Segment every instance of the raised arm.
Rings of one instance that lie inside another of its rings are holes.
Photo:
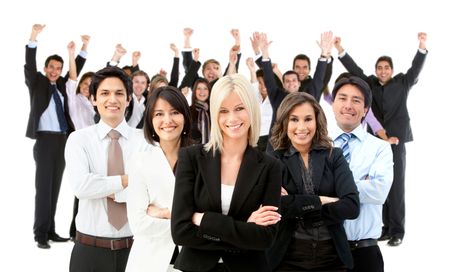
[[[175,44],[173,43],[170,44],[170,49],[174,52],[173,65],[172,67],[170,79],[169,86],[177,87],[179,79],[179,59],[180,61],[179,54],[179,50]]]
[[[33,42],[37,41],[37,37],[42,31],[44,29],[46,25],[44,24],[35,24],[32,26],[32,30],[30,36],[30,41]]]
[[[230,61],[228,65],[225,70],[224,75],[232,74],[238,72],[240,59],[241,55],[240,50],[240,33],[238,29],[232,29],[230,32],[235,42],[230,51]],[[235,67],[230,67],[231,61],[231,56],[233,53],[233,66]],[[238,58],[234,59],[234,55],[238,56],[236,57]],[[229,69],[231,69],[230,73]]]
[[[356,63],[344,49],[342,46],[341,42],[342,42],[340,37],[336,36],[334,40],[334,46],[337,50],[339,55],[339,59],[348,72],[352,74],[361,78],[367,82],[368,80],[368,76],[364,74],[364,72]]]
[[[76,81],[77,79],[77,72],[75,60],[75,42],[71,41],[67,46],[69,58],[69,79]]]
[[[426,57],[428,50],[427,52],[426,46],[427,34],[423,32],[419,32],[418,35],[419,45],[419,49],[415,56],[413,60],[412,65],[408,70],[406,74],[406,83],[408,87],[408,90],[414,85],[418,82],[418,77],[422,69],[425,62]]]
[[[184,47],[182,52],[183,58],[183,65],[185,72],[186,74],[193,60],[191,50],[192,49],[191,42],[191,37],[194,31],[192,28],[187,27],[183,29],[184,41]]]
[[[121,59],[126,53],[127,52],[125,48],[121,45],[123,44],[117,44],[115,48],[115,50],[113,56],[109,62],[108,61],[107,66],[117,66],[119,63]]]
[[[194,84],[198,77],[198,70],[200,69],[201,65],[202,64],[198,61],[199,59],[199,48],[194,48],[192,52],[193,56],[193,60],[182,81],[179,87],[179,89],[186,87],[192,88]]]
[[[36,47],[30,47],[30,45],[26,45],[25,62],[24,71],[25,77],[25,81],[27,86],[29,87],[33,86],[38,74],[37,72],[36,55],[36,51],[37,51]],[[32,26],[32,30],[30,36],[30,43],[36,43],[38,35],[40,34],[45,27],[45,25],[39,24],[35,24]],[[28,88],[30,92],[36,88]]]

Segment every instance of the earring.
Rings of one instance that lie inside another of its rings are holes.
[[[185,132],[184,130],[183,135],[186,135],[186,131]]]

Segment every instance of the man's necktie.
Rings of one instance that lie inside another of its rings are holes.
[[[54,100],[56,107],[56,111],[59,124],[62,133],[63,132],[67,132],[68,128],[68,127],[64,112],[64,108],[61,100],[59,95],[55,84],[51,84],[52,90],[52,96]]]
[[[124,171],[123,156],[121,147],[118,140],[121,136],[119,132],[115,130],[111,130],[108,135],[111,139],[108,151],[107,175],[110,176],[119,175],[123,175]],[[107,197],[108,221],[113,226],[119,231],[127,222],[126,203],[119,203],[115,201],[109,197]]]
[[[340,135],[339,138],[341,138],[342,144],[341,143],[341,148],[343,152],[343,154],[347,162],[350,163],[350,155],[349,142],[353,135],[354,134],[348,133],[344,133]]]

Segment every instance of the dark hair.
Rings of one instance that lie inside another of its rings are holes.
[[[256,72],[256,76],[257,78],[260,77],[264,77],[264,73],[262,69],[258,69]]]
[[[393,66],[393,62],[391,57],[387,56],[382,56],[378,58],[375,65],[375,69],[376,69],[379,63],[379,62],[384,61],[388,62],[389,66],[390,64],[391,69],[395,68]]]
[[[336,96],[339,89],[345,85],[352,85],[356,87],[360,90],[364,97],[364,108],[368,108],[371,106],[372,100],[372,94],[370,86],[362,79],[356,76],[353,76],[347,77],[347,75],[343,75],[341,74],[338,78],[340,77],[341,79],[337,81],[333,89],[332,94],[332,101],[334,101]]]
[[[48,67],[49,62],[52,60],[54,60],[61,63],[63,67],[64,63],[64,62],[62,58],[62,57],[58,56],[60,55],[53,54],[55,55],[52,55],[48,57],[47,58],[45,62],[45,67]]]
[[[184,124],[181,136],[181,140],[180,147],[189,146],[191,143],[190,131],[191,127],[191,118],[190,113],[189,106],[185,98],[181,92],[174,87],[170,86],[164,86],[156,89],[149,95],[146,107],[144,114],[144,124],[143,128],[145,137],[148,142],[153,145],[160,141],[159,137],[155,132],[152,121],[154,109],[157,101],[160,98],[166,101],[176,110],[183,115],[184,119]]]
[[[286,71],[284,74],[283,73],[282,80],[284,84],[285,76],[290,75],[295,75],[300,83],[300,79],[299,76],[296,72],[292,70],[290,70]]]
[[[80,86],[83,82],[89,78],[92,78],[94,74],[94,72],[88,72],[84,73],[81,77],[79,81],[79,83],[76,89],[76,94],[80,93]]]
[[[315,113],[316,125],[316,131],[312,143],[317,147],[331,150],[332,146],[332,139],[328,136],[327,125],[327,121],[323,110],[320,105],[315,99],[314,97],[304,92],[294,92],[287,95],[282,102],[277,110],[276,121],[272,129],[272,135],[270,141],[274,149],[274,150],[283,149],[287,149],[291,144],[287,134],[289,119],[290,115],[295,107],[307,103],[311,105]]]
[[[209,106],[209,99],[211,91],[211,86],[210,84],[205,78],[199,77],[195,82],[192,89],[191,105],[194,106],[197,101],[196,92],[197,86],[201,83],[207,84],[205,85],[207,86],[209,93],[208,97],[206,101],[206,102]]]
[[[104,79],[114,77],[120,79],[123,83],[125,87],[127,96],[127,100],[130,99],[133,92],[132,90],[132,86],[130,77],[121,69],[117,67],[113,66],[109,66],[111,67],[106,67],[96,72],[92,77],[92,81],[89,89],[90,91],[90,95],[93,96],[93,99],[96,100],[96,96],[97,90],[99,86]]]
[[[309,68],[311,67],[311,63],[309,57],[307,55],[303,54],[299,54],[294,58],[293,62],[292,69],[295,69],[295,64],[296,60],[306,60],[308,64],[308,68]]]

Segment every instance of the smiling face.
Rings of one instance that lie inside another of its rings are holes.
[[[235,92],[231,91],[229,95],[224,99],[220,107],[219,111],[218,120],[219,126],[223,136],[224,142],[228,140],[241,140],[246,142],[248,141],[248,137],[250,125],[250,118],[248,112],[241,99]]]
[[[148,85],[146,77],[143,75],[137,75],[133,77],[132,82],[133,88],[133,92],[139,100],[141,97],[145,90],[147,90]]]
[[[332,106],[337,124],[342,130],[346,132],[350,132],[360,125],[363,117],[364,117],[368,110],[368,108],[364,108],[364,96],[362,92],[355,86],[350,84],[346,84],[341,87],[337,92]]]
[[[154,109],[152,113],[152,123],[155,133],[158,135],[160,144],[171,143],[175,143],[180,141],[184,125],[184,116],[178,111],[168,102],[162,98],[158,98],[155,104]]]
[[[290,141],[294,148],[301,152],[308,152],[311,147],[313,139],[317,129],[315,113],[313,108],[311,104],[307,102],[297,106],[293,109],[289,115],[287,130],[287,135]]]
[[[98,86],[95,99],[92,101],[93,105],[97,107],[98,112],[102,120],[107,124],[113,128],[117,127],[123,120],[125,111],[129,104],[130,99],[127,95],[126,89],[124,84],[119,78],[115,77],[110,77],[104,79]]]
[[[296,59],[294,65],[294,70],[298,75],[301,81],[305,80],[309,75],[310,74],[310,70],[309,65],[307,60],[301,59]]]
[[[209,96],[209,89],[206,83],[201,82],[197,84],[195,92],[196,100],[203,102],[206,102]]]
[[[393,74],[393,70],[389,62],[385,61],[379,61],[376,66],[376,75],[381,84],[385,84],[391,79]]]
[[[221,73],[221,69],[220,65],[214,62],[210,62],[205,65],[203,71],[204,78],[208,80],[208,82],[214,81],[215,80],[219,78],[222,72]]]
[[[46,75],[46,76],[50,81],[51,82],[56,82],[56,81],[60,76],[62,72],[62,69],[63,63],[53,59],[49,61],[46,67],[44,67],[44,71]]]
[[[297,92],[300,86],[300,82],[298,79],[297,75],[293,74],[287,74],[284,76],[283,85],[284,89],[288,91],[289,93],[296,92]]]
[[[87,77],[86,79],[81,82],[80,83],[80,93],[84,96],[89,98],[90,94],[89,89],[90,84],[91,84],[92,79],[91,77]]]

